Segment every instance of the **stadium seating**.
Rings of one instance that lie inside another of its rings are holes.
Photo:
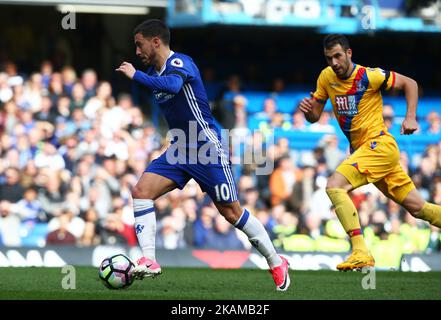
[[[48,223],[35,223],[37,224],[22,223],[20,227],[20,231],[21,245],[27,247],[41,247],[45,246],[46,242],[46,238],[48,231]]]
[[[262,123],[266,122],[255,115],[263,110],[263,106],[265,99],[272,97],[275,101],[277,106],[277,111],[286,114],[287,121],[291,123],[290,115],[295,111],[300,101],[305,97],[309,96],[308,92],[292,90],[274,95],[267,91],[245,91],[240,94],[245,96],[248,102],[246,107],[248,115],[248,125],[251,130],[262,129]],[[394,134],[401,150],[407,152],[410,157],[424,152],[428,145],[438,143],[441,139],[441,135],[428,135],[420,134],[409,136],[400,136],[401,119],[405,116],[407,108],[405,97],[391,97],[387,96],[383,98],[385,104],[391,104],[395,113],[396,122],[390,132]],[[298,150],[310,150],[316,147],[323,137],[323,133],[311,132],[301,132],[288,129],[275,129],[274,136],[276,141],[280,138],[284,137],[289,139],[291,148]],[[422,133],[427,129],[429,125],[425,118],[432,111],[438,110],[441,105],[441,99],[429,97],[420,99],[418,109],[418,118]],[[345,136],[339,129],[337,120],[331,117],[330,122],[336,129],[336,133],[339,138],[339,148],[346,151],[349,145]],[[331,111],[332,107],[329,100],[325,107],[325,111]]]

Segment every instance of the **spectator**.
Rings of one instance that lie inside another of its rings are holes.
[[[257,189],[258,188],[253,187],[245,190],[244,202],[244,206],[250,213],[255,215],[258,211],[264,208],[264,204],[260,198],[259,200],[259,193]]]
[[[159,248],[167,249],[171,250],[186,247],[182,232],[180,223],[177,219],[172,216],[168,216],[161,220],[161,222],[158,227],[159,227],[159,232],[157,232],[156,243],[156,247]]]
[[[314,123],[309,126],[311,132],[319,132],[324,133],[335,134],[335,127],[329,123],[331,116],[329,112],[325,111],[324,111],[318,121]]]
[[[264,100],[263,105],[263,111],[256,114],[255,117],[262,120],[270,122],[273,117],[277,112],[277,106],[275,100],[272,98],[268,98]]]
[[[84,228],[84,232],[79,242],[79,244],[83,246],[87,246],[98,245],[100,242],[99,235],[97,234],[99,219],[98,212],[93,208],[89,208],[84,215],[84,219],[85,223]]]
[[[236,229],[229,223],[218,213],[214,219],[214,227],[208,230],[205,241],[205,248],[210,248],[222,250],[229,249],[235,250],[233,249],[239,250],[244,249],[244,245],[239,238],[236,233]]]
[[[55,123],[55,121],[57,116],[57,112],[56,111],[53,107],[53,103],[51,99],[48,95],[46,95],[41,97],[41,106],[39,111],[35,113],[34,114],[34,119],[37,121],[46,121],[50,123]]]
[[[37,177],[36,182],[39,187],[39,194],[38,199],[44,212],[49,220],[53,217],[59,216],[61,212],[60,208],[65,205],[67,190],[67,186],[61,178],[61,173],[58,171],[53,171],[48,168],[44,168],[46,169],[40,171],[39,175]]]
[[[8,76],[6,73],[2,72],[0,72],[0,103],[3,104],[7,102],[8,101],[10,101],[13,96],[13,92],[11,88],[8,84]]]
[[[104,109],[109,108],[115,104],[112,97],[112,89],[110,83],[106,82],[103,82],[98,85],[97,89],[96,96],[91,97],[86,103],[84,108],[84,112],[87,118],[93,121],[98,117],[98,115],[103,113]]]
[[[304,214],[309,211],[312,197],[314,193],[315,189],[315,168],[312,166],[304,166],[302,171],[302,175],[298,182],[294,184],[293,188],[290,195],[287,200],[289,209],[295,212]]]
[[[269,183],[271,194],[271,205],[274,206],[286,201],[291,194],[294,186],[299,178],[299,170],[294,166],[292,161],[289,156],[285,156],[279,159],[278,166],[271,175]]]
[[[90,99],[91,97],[95,96],[97,81],[97,75],[95,71],[91,69],[86,69],[82,74],[81,82],[85,91],[85,96],[86,100]]]
[[[20,229],[20,220],[12,211],[12,203],[6,200],[0,200],[0,242],[5,246],[20,246],[21,242],[19,231]]]
[[[30,187],[25,190],[23,195],[23,199],[19,200],[14,207],[14,211],[18,214],[23,222],[31,222],[35,223],[40,221],[40,219],[44,220],[44,216],[41,216],[41,206],[39,201],[37,197],[38,197],[37,189],[34,187]]]
[[[128,245],[133,246],[137,244],[135,232],[133,226],[126,225],[122,220],[121,216],[117,213],[109,213],[106,217],[99,229],[99,233],[102,243],[108,245]]]
[[[35,162],[33,160],[29,160],[23,169],[21,176],[21,185],[25,188],[27,188],[34,185],[37,178],[37,176],[39,172],[38,168],[35,166]]]
[[[392,133],[393,134],[398,133],[400,132],[396,132],[397,130],[397,126],[395,126],[395,112],[393,106],[389,104],[384,104],[383,107],[383,117],[384,123],[388,131]]]
[[[429,124],[429,128],[428,128],[426,133],[430,135],[439,135],[441,132],[441,117],[438,112],[434,111],[431,111],[427,116],[427,121]]]
[[[77,209],[70,205],[66,205],[61,211],[59,215],[53,218],[49,221],[48,228],[49,232],[57,230],[64,230],[68,232],[74,236],[76,241],[80,239],[83,236],[85,227],[85,221],[81,218],[78,215]]]
[[[233,99],[233,110],[235,118],[234,121],[234,127],[232,128],[239,129],[243,129],[247,128],[247,112],[246,107],[248,103],[247,99],[242,95],[236,95]],[[233,129],[231,128],[226,128],[229,129]]]
[[[210,206],[206,206],[201,209],[200,217],[196,219],[193,230],[194,230],[194,240],[193,244],[197,247],[202,247],[206,245],[208,234],[214,227],[214,218],[217,214],[217,209]]]
[[[302,132],[310,130],[309,129],[304,114],[301,110],[297,109],[296,110],[293,114],[292,119],[292,123],[291,130],[298,131],[302,131]]]
[[[330,220],[332,217],[331,210],[332,204],[326,192],[327,178],[321,176],[317,176],[315,181],[316,189],[311,196],[309,210],[320,216],[322,220]]]
[[[46,237],[46,245],[75,245],[78,239],[68,230],[70,222],[70,216],[67,214],[63,214],[58,218],[57,223],[57,228],[49,232]]]
[[[5,182],[0,185],[0,200],[6,200],[12,203],[16,203],[21,199],[24,192],[24,188],[20,183],[20,172],[17,168],[11,167],[7,169],[6,168],[4,176]]]
[[[74,85],[77,80],[77,77],[75,69],[71,66],[66,66],[61,70],[61,74],[63,85],[63,91],[70,96],[71,96],[73,88]]]
[[[42,149],[35,157],[35,165],[39,168],[49,168],[52,170],[57,171],[65,168],[65,163],[63,158],[57,151],[54,145],[46,141],[43,145]]]
[[[328,134],[330,135],[325,135],[319,143],[319,147],[323,148],[323,154],[324,158],[329,170],[334,171],[345,157],[345,153],[339,149],[339,144],[338,137],[333,134]]]
[[[274,240],[275,238],[274,228],[276,224],[275,220],[274,220],[269,212],[265,209],[260,209],[262,210],[258,210],[255,216],[261,222],[268,234],[271,240]]]

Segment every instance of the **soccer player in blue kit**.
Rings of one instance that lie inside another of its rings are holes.
[[[152,19],[143,22],[134,29],[134,39],[136,47],[136,54],[148,68],[145,73],[135,69],[129,62],[123,62],[116,70],[146,87],[152,91],[168,123],[171,132],[182,132],[188,139],[173,139],[168,149],[158,158],[152,161],[143,174],[132,191],[136,233],[144,256],[138,260],[134,273],[135,277],[140,279],[161,274],[161,266],[156,262],[155,249],[156,219],[154,209],[154,200],[176,188],[182,189],[192,177],[208,194],[223,217],[246,234],[250,242],[266,259],[278,292],[288,290],[290,282],[288,261],[277,253],[266,231],[260,221],[246,210],[240,206],[227,152],[222,147],[220,133],[214,123],[206,93],[198,68],[189,56],[172,51],[169,46],[170,40],[170,30],[161,20]],[[197,132],[197,141],[191,141],[192,126]]]

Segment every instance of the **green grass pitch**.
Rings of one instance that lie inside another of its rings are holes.
[[[359,300],[384,299],[411,299],[422,300],[441,299],[441,272],[412,273],[393,271],[375,271],[375,289],[365,290],[362,286],[363,277],[367,275],[360,272],[350,272],[342,273],[331,271],[290,271],[291,279],[291,286],[287,292],[276,292],[272,279],[268,271],[254,269],[218,270],[199,268],[163,268],[163,274],[155,279],[148,278],[141,281],[136,281],[129,288],[121,290],[109,290],[100,281],[98,277],[98,269],[91,267],[76,267],[76,289],[66,290],[62,288],[62,281],[66,274],[61,272],[62,268],[34,268],[0,268],[0,299],[27,300],[39,299],[48,300],[56,299],[81,300],[137,299],[152,300],[250,300],[311,299],[315,300],[342,299],[346,300],[355,299]]]

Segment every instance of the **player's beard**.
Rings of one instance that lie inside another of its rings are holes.
[[[142,63],[147,66],[152,66],[153,64],[154,58],[154,54],[147,55],[149,54],[144,54],[141,58]]]
[[[148,56],[145,56],[141,58],[141,60],[144,65],[149,66],[151,65],[150,61],[151,60],[146,57]]]

